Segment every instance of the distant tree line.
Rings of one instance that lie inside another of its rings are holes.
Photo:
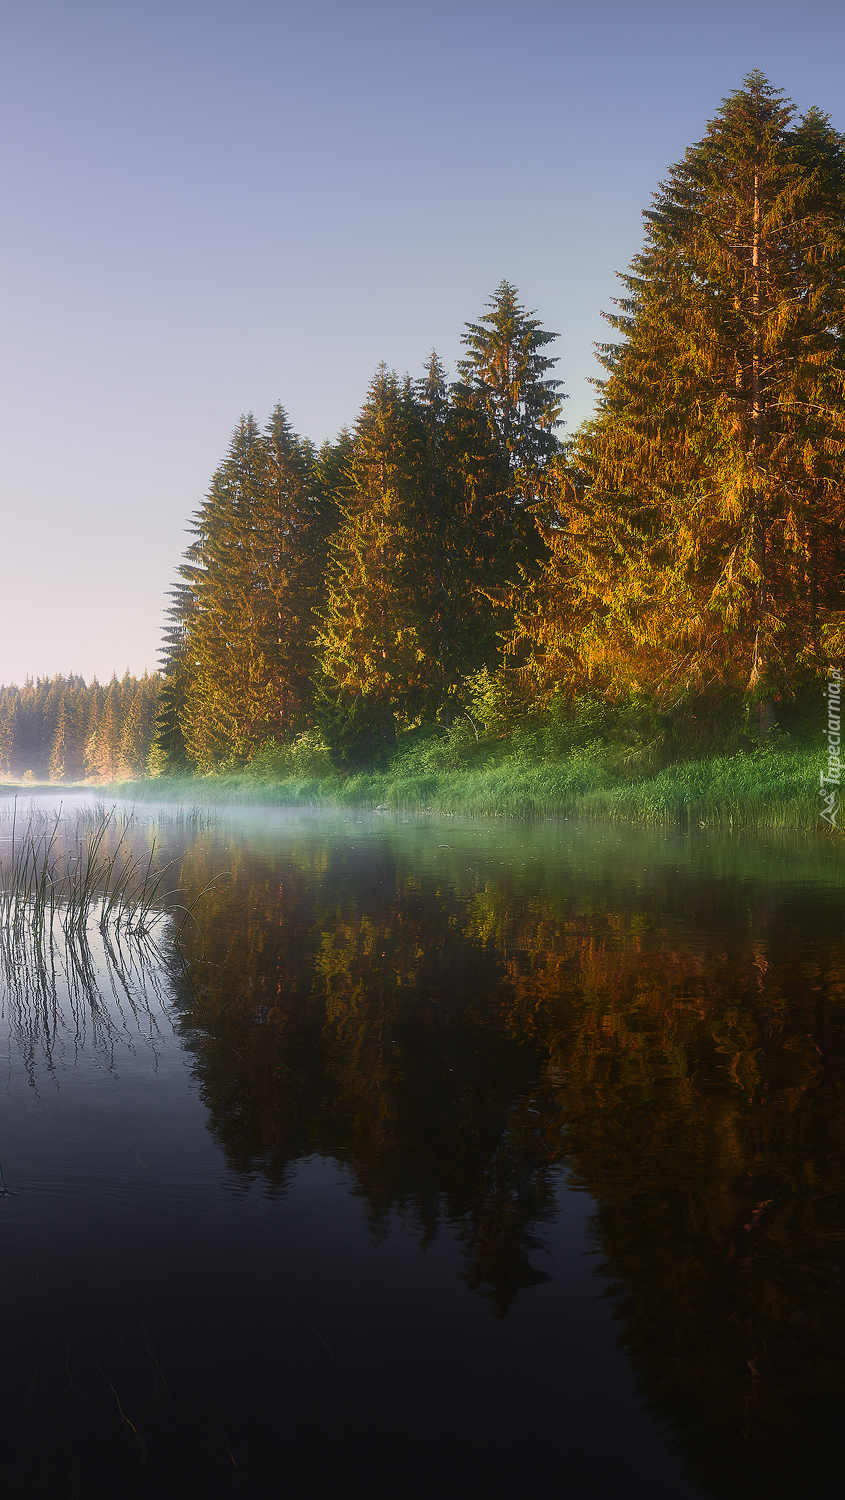
[[[61,782],[143,776],[147,774],[161,683],[158,674],[134,677],[127,672],[119,681],[115,675],[107,686],[93,680],[88,686],[80,676],[27,679],[23,686],[0,687],[0,775],[16,775]]]
[[[435,353],[420,380],[378,370],[354,427],[318,450],[294,433],[281,406],[263,429],[244,417],[196,515],[169,609],[153,764],[157,770],[242,764],[270,741],[286,743],[317,726],[339,768],[377,763],[409,725],[507,724],[591,700],[645,705],[666,735],[741,714],[764,727],[819,680],[845,647],[845,141],[818,109],[800,118],[760,73],[752,73],[668,175],[647,214],[645,244],[623,280],[624,294],[608,320],[620,337],[599,350],[604,366],[596,414],[566,444],[559,439],[563,397],[547,347],[555,337],[521,306],[516,288],[503,280],[478,322],[466,325],[456,382],[450,384]]]

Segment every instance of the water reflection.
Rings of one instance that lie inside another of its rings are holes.
[[[264,1178],[269,1193],[283,1193],[293,1163],[317,1150],[348,1166],[378,1235],[398,1208],[413,1222],[422,1245],[447,1227],[463,1241],[465,1283],[503,1317],[519,1292],[545,1279],[543,1235],[561,1166],[599,1202],[594,1233],[625,1346],[651,1407],[669,1422],[689,1475],[712,1495],[825,1495],[838,1493],[837,1429],[845,1388],[843,1349],[845,957],[834,854],[786,848],[684,847],[677,841],[597,838],[585,849],[551,831],[385,830],[363,820],[325,830],[320,824],[230,838],[215,830],[186,849],[181,879],[190,903],[225,865],[228,877],[209,890],[200,905],[202,932],[186,933],[186,973],[177,983],[181,1024],[214,1132],[237,1173]]]
[[[45,1076],[55,1078],[57,1063],[76,1062],[85,1051],[95,1054],[108,1068],[114,1065],[116,1053],[126,1048],[133,1053],[139,1045],[154,1051],[168,1001],[166,991],[173,959],[152,936],[109,932],[97,921],[91,921],[84,931],[35,942],[25,929],[14,936],[0,933],[0,1016],[6,1024],[9,1046],[20,1059],[31,1087],[39,1092]]]
[[[86,936],[29,948],[24,927],[3,948],[3,1013],[27,1083],[9,1077],[2,1157],[16,1151],[4,1262],[17,1295],[7,1323],[3,1396],[17,1426],[2,1463],[15,1493],[60,1493],[66,1471],[50,1469],[48,1436],[60,1431],[78,1494],[168,1494],[173,1474],[203,1471],[206,1494],[253,1463],[253,1493],[273,1493],[277,1411],[286,1412],[288,1450],[307,1466],[328,1432],[347,1422],[335,1469],[297,1480],[291,1494],[330,1494],[364,1428],[378,1436],[359,1449],[358,1475],[395,1463],[385,1433],[417,1445],[433,1408],[407,1429],[391,1388],[420,1376],[418,1401],[449,1373],[419,1356],[428,1319],[433,1345],[455,1349],[455,1304],[417,1273],[447,1242],[460,1244],[461,1306],[491,1311],[457,1335],[474,1339],[473,1392],[445,1384],[446,1405],[476,1399],[467,1439],[506,1423],[507,1334],[531,1371],[521,1423],[535,1421],[526,1470],[517,1423],[507,1486],[555,1473],[556,1493],[598,1493],[559,1484],[555,1409],[571,1414],[578,1377],[565,1343],[550,1350],[520,1313],[543,1303],[561,1263],[549,1254],[564,1178],[594,1198],[595,1293],[613,1304],[621,1341],[651,1409],[666,1423],[689,1476],[709,1495],[823,1498],[840,1493],[838,1439],[843,1390],[845,956],[837,845],[752,845],[595,831],[272,815],[250,820],[136,819],[136,851],[158,844],[180,867],[178,906],[198,911],[174,949],[180,914],[164,916],[153,940],[123,942],[93,921]],[[402,1348],[369,1329],[383,1311],[376,1256],[358,1259],[346,1186],[363,1205],[380,1254],[401,1222],[431,1255],[403,1263],[401,1309],[423,1289],[430,1298]],[[342,1180],[315,1238],[321,1251],[345,1215],[347,1241],[331,1246],[309,1281],[312,1248],[291,1251],[296,1215],[281,1212],[302,1189],[304,1164],[341,1162]],[[615,1439],[617,1413],[595,1410],[585,1448]],[[494,1493],[503,1458],[490,1449],[485,1493]],[[205,1109],[191,1111],[183,1047]],[[45,1472],[20,1489],[36,1452]]]

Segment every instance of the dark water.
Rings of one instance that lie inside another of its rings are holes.
[[[189,902],[210,883],[176,960],[170,919],[158,930],[158,949],[108,951],[92,929],[87,974],[57,951],[54,975],[7,968],[3,1000],[2,1221],[3,1313],[0,1471],[8,1497],[479,1497],[552,1495],[568,1500],[709,1495],[823,1500],[843,1494],[845,1180],[845,956],[841,849],[833,842],[721,839],[577,827],[270,813],[239,814],[210,826],[161,822]],[[140,820],[134,837],[145,848],[152,828]]]

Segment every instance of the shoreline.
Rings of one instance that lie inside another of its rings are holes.
[[[154,802],[374,809],[486,818],[511,817],[530,819],[576,816],[583,820],[658,826],[678,825],[840,834],[820,817],[825,807],[818,792],[822,751],[793,746],[678,761],[654,771],[632,766],[618,751],[595,744],[558,757],[528,758],[518,752],[480,763],[422,769],[397,758],[389,769],[342,777],[324,768],[275,775],[258,768],[183,777],[169,776],[98,783],[0,782],[0,797],[62,795]]]
[[[334,774],[259,775],[250,770],[184,778],[168,777],[110,784],[84,790],[136,800],[365,808],[489,818],[512,817],[533,819],[577,816],[584,820],[660,825],[695,824],[712,827],[840,833],[820,818],[824,807],[818,794],[821,752],[792,748],[679,761],[656,771],[633,770],[612,752],[590,747],[567,756],[529,761],[509,755],[492,764],[414,771],[398,762],[387,770],[344,777]]]

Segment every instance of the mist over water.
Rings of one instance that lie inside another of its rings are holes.
[[[486,823],[396,815],[138,809],[128,835],[139,855],[155,837],[180,889],[151,937],[115,943],[93,916],[75,958],[59,935],[41,954],[5,946],[1,1037],[6,1081],[0,1153],[8,1194],[0,1200],[7,1288],[0,1471],[14,1495],[523,1495],[539,1485],[560,1496],[835,1496],[845,1376],[842,1263],[845,1240],[845,958],[840,847],[832,840],[746,839],[548,823]]]

